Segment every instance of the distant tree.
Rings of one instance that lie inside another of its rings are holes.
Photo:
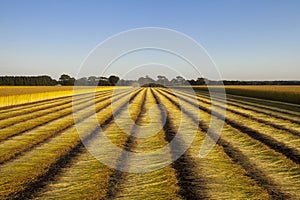
[[[88,79],[85,77],[83,77],[77,80],[76,81],[76,85],[81,86],[88,86]]]
[[[127,80],[122,79],[121,78],[117,84],[119,86],[126,86],[127,84]]]
[[[126,80],[122,79],[118,81],[120,82],[117,83],[117,85],[122,86],[135,86],[139,85],[137,81],[133,80]]]
[[[89,85],[98,86],[114,85],[135,86],[139,86],[145,85],[148,87],[162,86],[166,86],[173,85],[173,86],[180,85],[207,85],[205,84],[212,85],[268,85],[300,85],[300,81],[285,81],[281,80],[273,81],[250,81],[228,80],[209,80],[201,77],[196,79],[186,80],[182,77],[178,76],[169,81],[166,77],[161,75],[157,76],[157,81],[153,80],[152,78],[147,75],[136,80],[119,80],[119,77],[113,75],[108,78],[102,77],[91,76],[87,78],[85,77],[78,79],[76,83],[78,85]],[[0,85],[12,86],[17,85],[15,86],[23,85],[28,86],[57,85],[58,83],[62,85],[74,85],[75,79],[66,74],[60,76],[59,81],[53,79],[49,76],[0,76]]]
[[[91,76],[89,77],[88,78],[88,85],[93,86],[97,86],[98,84],[99,78],[98,78],[95,76]]]
[[[147,84],[146,78],[142,77],[141,77],[139,78],[138,79],[138,83],[141,85]]]
[[[63,74],[62,74],[59,79],[61,81],[67,80],[71,78],[69,75]]]
[[[196,81],[193,79],[189,80],[188,79],[188,83],[191,85],[196,85]]]
[[[181,76],[176,76],[177,84],[180,85],[185,85],[186,80]]]
[[[197,85],[205,85],[206,83],[205,79],[203,78],[198,78],[196,82]]]
[[[170,85],[173,86],[174,86],[178,85],[178,81],[174,78],[170,81]]]
[[[151,83],[156,83],[156,81],[147,75],[144,77],[140,77],[138,80],[139,85],[143,85]]]
[[[111,85],[108,78],[104,77],[100,77],[98,82],[98,86],[107,86]]]
[[[108,78],[110,84],[113,86],[115,86],[118,82],[120,79],[118,76],[112,75]]]
[[[30,77],[22,76],[15,76],[17,77],[11,76],[3,76],[5,77],[0,77],[0,85],[23,86],[23,85],[28,86],[47,86],[56,85],[57,83],[57,81],[53,79],[49,76],[28,76]]]
[[[74,85],[75,81],[75,78],[69,76],[69,75],[64,74],[59,78],[59,82],[61,85],[68,86]]]
[[[167,76],[158,75],[157,78],[158,78],[156,83],[162,85],[167,86],[165,85],[169,85],[169,80],[165,77]]]
[[[145,84],[140,87],[166,87],[162,85],[157,83],[147,83],[149,84]]]

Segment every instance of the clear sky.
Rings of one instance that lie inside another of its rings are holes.
[[[160,0],[99,0],[95,1],[59,0],[0,0],[0,62],[1,70],[0,75],[34,75],[47,74],[57,79],[61,73],[67,73],[74,76],[83,60],[92,49],[100,42],[110,36],[129,29],[149,26],[169,28],[182,32],[193,38],[205,48],[218,66],[224,79],[257,80],[268,80],[279,79],[300,80],[300,1],[266,0],[210,0],[202,1],[198,0],[190,1]]]

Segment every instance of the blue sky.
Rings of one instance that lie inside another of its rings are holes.
[[[159,0],[104,0],[94,1],[34,0],[19,1],[13,0],[0,0],[0,57],[1,75],[31,75],[48,74],[57,79],[61,73],[66,73],[75,76],[82,61],[96,45],[110,36],[129,29],[144,27],[161,27],[173,29],[188,35],[193,38],[205,48],[216,63],[224,79],[256,80],[291,79],[300,80],[300,1],[280,1],[274,0],[266,1],[250,0],[246,1],[236,0],[189,1]]]

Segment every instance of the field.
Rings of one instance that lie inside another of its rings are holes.
[[[184,88],[169,89],[163,88],[142,88],[102,87],[94,94],[86,90],[77,96],[72,109],[72,92],[69,88],[64,91],[48,89],[30,93],[23,88],[20,94],[17,89],[9,94],[12,99],[16,95],[29,95],[45,94],[44,98],[21,100],[19,96],[9,103],[3,103],[0,109],[0,199],[174,199],[300,199],[300,104],[269,100],[262,97],[258,98],[250,94],[239,96],[231,94],[227,95],[227,103],[216,95],[213,105],[207,91],[196,87],[196,97]],[[102,131],[115,146],[130,152],[141,153],[153,152],[165,147],[167,153],[140,160],[123,152],[109,152],[107,142],[97,140]],[[183,155],[170,164],[153,171],[142,173],[121,172],[115,168],[125,169],[129,171],[135,169],[150,169],[165,164],[159,161],[172,161],[178,152],[184,149],[188,142],[185,137],[176,137],[177,130],[187,136],[195,132],[196,136]],[[223,124],[225,120],[219,140],[206,157],[200,158],[199,152],[209,129],[208,138],[213,141],[217,133],[215,127]],[[97,160],[89,151],[100,147],[105,151],[102,158],[110,162],[114,167],[109,167]],[[299,87],[291,87],[283,89],[286,92],[299,94]],[[101,128],[93,123],[94,112]],[[81,133],[79,137],[74,121],[80,126]],[[90,150],[86,149],[84,144],[88,144]],[[109,106],[114,99],[114,107]],[[172,141],[173,145],[165,146]],[[200,122],[196,121],[199,114]],[[74,118],[73,111],[78,116]],[[246,87],[243,91],[249,91]],[[47,96],[48,91],[51,95]]]
[[[225,86],[226,93],[229,94],[245,96],[250,97],[260,98],[269,100],[282,101],[286,102],[299,104],[300,100],[300,86],[292,86],[274,85],[269,86],[260,85],[262,86],[257,86],[253,85],[255,86]],[[200,90],[207,91],[207,87],[205,86],[196,86],[195,89]],[[213,90],[219,90],[217,89],[221,86],[211,86],[209,87]]]
[[[59,97],[70,96],[75,93],[73,92],[80,93],[86,93],[101,90],[105,90],[112,89],[112,87],[100,87],[96,88],[87,86],[78,86],[77,85],[76,90],[73,91],[73,86],[40,86],[36,87],[26,86],[0,86],[0,107],[11,106],[19,104],[23,104],[28,103],[35,101],[40,101],[44,100]]]

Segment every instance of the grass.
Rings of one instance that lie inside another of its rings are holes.
[[[250,119],[258,121],[265,121],[265,123],[270,123],[274,125],[275,126],[279,126],[283,127],[292,131],[298,131],[300,134],[300,127],[296,127],[298,126],[294,123],[291,123],[288,119],[278,118],[279,114],[276,113],[276,115],[270,116],[270,114],[262,113],[264,112],[259,112],[259,110],[253,110],[251,106],[250,109],[245,109],[245,107],[238,104],[231,103],[230,99],[227,102],[225,107],[223,101],[218,101],[214,100],[214,104],[219,107],[227,110],[244,116]],[[206,104],[210,104],[212,100],[208,97],[203,96],[199,95],[197,97],[200,102]]]
[[[102,164],[88,152],[86,151],[77,157],[68,168],[64,169],[60,177],[38,194],[37,199],[59,198],[70,199],[88,198],[97,199],[104,199],[107,195],[110,176],[115,172],[108,167]],[[120,129],[116,123],[113,121],[103,128],[104,132],[111,140],[111,141],[119,146],[123,146],[127,139],[128,135],[123,133],[124,130]],[[138,114],[144,93],[140,93],[131,103],[132,104],[126,106],[117,117],[125,121],[133,119],[123,111],[129,108],[127,107],[132,107],[132,112],[137,113]],[[101,154],[107,156],[105,159],[109,159],[112,164],[117,164],[117,159],[120,155],[115,155],[115,152],[108,152]],[[98,142],[103,140],[92,139],[94,140],[89,141],[89,149],[97,148],[99,144]],[[104,148],[109,145],[102,141],[101,145],[104,151],[109,148]],[[129,132],[133,126],[127,126]],[[95,137],[97,138],[97,133]],[[136,113],[135,118],[137,117]]]
[[[156,171],[141,173],[123,173],[123,179],[118,187],[118,192],[115,198],[118,199],[180,199],[178,192],[180,188],[178,187],[177,182],[176,171],[171,166],[167,166]],[[149,88],[147,90],[147,96],[140,117],[136,123],[140,126],[135,129],[133,137],[135,137],[132,142],[132,146],[129,151],[139,153],[153,152],[167,145],[167,143],[164,138],[163,124],[161,124],[161,119],[159,107],[157,106],[153,95]],[[171,158],[171,152],[167,150],[166,154],[155,154],[144,157],[135,156],[128,157],[126,167],[130,171],[134,171],[141,168],[145,170],[150,169],[159,165],[163,165],[165,161],[169,161]],[[147,137],[147,134],[154,134]]]
[[[244,112],[252,111],[257,114],[262,114],[273,117],[274,118],[286,120],[295,122],[300,123],[300,117],[298,117],[299,112],[296,109],[295,105],[287,107],[287,105],[284,105],[285,109],[281,108],[279,108],[278,104],[274,105],[268,105],[270,106],[265,105],[261,102],[252,103],[247,100],[237,100],[236,98],[228,97],[227,95],[226,102],[227,106],[235,106],[235,107],[240,109]],[[201,99],[205,99],[208,101],[212,100],[211,99],[209,95],[204,93],[201,93],[197,96]],[[224,99],[222,99],[214,98],[214,102],[217,103],[224,103]],[[290,109],[296,110],[291,112]]]
[[[276,117],[254,111],[241,108],[238,104],[231,105],[230,102],[226,105],[221,101],[216,101],[215,99],[214,103],[215,107],[214,109],[215,111],[227,109],[227,117],[239,122],[242,124],[247,124],[249,128],[252,128],[259,131],[260,130],[263,132],[275,132],[278,134],[282,134],[294,136],[300,136],[300,128],[299,124],[293,122],[286,119],[278,118],[278,114]],[[207,97],[201,95],[196,98],[201,105],[208,107],[206,108],[211,108],[211,99]],[[185,94],[185,97],[189,97],[195,99],[193,96],[188,96]],[[292,139],[297,143],[297,137]]]
[[[81,103],[76,101],[77,105],[72,108],[71,105],[68,106],[64,109],[58,110],[57,112],[55,107],[53,108],[53,112],[44,115],[37,118],[32,118],[24,121],[22,120],[17,123],[2,129],[0,137],[0,141],[8,137],[14,136],[19,134],[27,130],[29,130],[42,125],[48,124],[50,129],[51,125],[50,123],[53,121],[62,121],[63,126],[60,126],[62,130],[63,127],[73,123],[73,109],[77,109],[78,111],[83,110],[90,107],[90,111],[88,112],[93,112],[93,111],[94,100],[89,101],[82,101]],[[96,100],[94,101],[97,103],[102,101],[102,99],[109,97],[109,95],[103,97]],[[5,120],[7,125],[8,123],[12,121],[17,121],[15,120],[17,119],[13,118],[9,120]],[[34,115],[37,113],[34,113],[30,115]],[[108,102],[110,101],[109,99]]]
[[[68,96],[6,107],[0,108],[0,199],[32,198],[39,199],[299,199],[300,179],[299,155],[300,149],[300,105],[239,96],[228,95],[227,104],[217,97],[214,108],[206,91],[197,90],[197,96],[193,96],[182,87],[176,94],[178,99],[167,88],[150,88],[130,89],[119,88],[118,93],[111,98],[112,90],[99,90],[96,95],[87,93],[76,96],[75,109],[76,115],[72,115],[72,98]],[[225,120],[220,138],[207,156],[199,159],[199,152],[205,140],[212,142],[218,127],[222,127],[222,116]],[[100,162],[93,156],[99,156],[100,161],[104,161],[112,166],[131,171],[151,169],[159,166],[165,166],[155,171],[144,173],[131,173],[121,172]],[[103,140],[103,135],[95,119],[100,123],[104,134],[110,141]],[[120,150],[143,154],[140,156],[128,155]],[[177,158],[177,152],[188,147],[181,157]],[[110,151],[111,144],[119,148],[118,152]],[[157,151],[164,147],[168,150],[162,154]],[[85,140],[89,150],[85,149],[81,139]],[[113,107],[109,106],[112,99],[116,101]],[[35,94],[42,94],[42,90],[37,90]],[[166,165],[172,159],[176,159],[171,164]],[[194,133],[196,138],[189,142]],[[74,127],[74,120],[79,123]],[[209,126],[211,133],[207,135]],[[143,156],[146,152],[150,157]],[[118,114],[113,118],[112,113]],[[216,112],[211,113],[213,107]],[[91,115],[96,111],[96,116]],[[200,121],[195,120],[200,116]],[[79,136],[77,130],[81,130]],[[172,145],[166,146],[172,141]]]
[[[237,109],[237,112],[233,112],[228,110],[227,109],[226,118],[234,123],[241,124],[249,129],[255,130],[257,135],[258,134],[263,136],[262,137],[270,138],[271,142],[277,146],[281,145],[281,144],[293,150],[296,155],[299,156],[300,154],[300,144],[299,146],[300,139],[298,130],[300,130],[300,126],[297,126],[297,125],[290,122],[286,122],[286,126],[290,126],[295,127],[293,131],[296,131],[297,135],[295,135],[285,130],[282,130],[273,126],[263,123],[261,123],[253,119],[254,118],[245,117],[242,115],[236,113],[241,113],[244,114],[243,112],[239,112],[239,109]],[[216,113],[220,113],[224,112],[224,108],[216,107],[215,106],[214,110]],[[204,103],[202,100],[201,105],[207,109],[211,109],[211,105],[208,103]],[[273,118],[273,124],[277,124],[275,118],[275,123]],[[186,96],[184,96],[185,99],[189,98]],[[289,130],[288,127],[287,130]]]
[[[300,183],[299,179],[300,175],[300,170],[299,165],[293,162],[280,153],[270,148],[264,144],[259,141],[255,140],[246,134],[241,131],[234,128],[227,124],[225,124],[220,137],[228,143],[232,145],[242,153],[246,158],[250,160],[250,163],[257,168],[256,170],[260,171],[268,178],[270,183],[275,181],[275,186],[271,186],[273,188],[269,190],[278,190],[282,191],[289,197],[293,199],[299,199],[299,193],[297,192],[297,188],[300,188]],[[207,113],[200,110],[204,122],[207,126],[210,122],[211,115]],[[192,105],[186,103],[182,103],[188,107]],[[246,162],[244,160],[240,160],[241,165]],[[263,177],[256,177],[256,179],[263,179]],[[267,188],[270,187],[269,185],[263,185]],[[222,121],[216,119],[219,124]],[[239,123],[248,124],[244,122],[239,121]],[[277,135],[275,133],[273,130],[273,135]],[[260,128],[258,124],[256,128]],[[263,181],[268,182],[267,179]]]
[[[67,116],[61,117],[54,117],[55,121],[50,122],[45,126],[43,125],[21,134],[10,139],[6,140],[1,143],[0,150],[0,163],[4,162],[14,157],[14,156],[27,149],[29,149],[33,146],[42,142],[43,142],[50,137],[54,136],[64,130],[70,127],[75,123],[71,112]],[[94,113],[94,108],[90,106],[89,108],[85,105],[87,107],[80,107],[80,109],[85,108],[80,111],[80,119],[77,120],[82,120],[90,116]],[[110,99],[104,100],[105,96],[95,100],[98,102],[95,108],[97,112],[98,111],[104,108],[110,104]],[[90,104],[89,102],[86,103]],[[76,108],[79,109],[79,107]]]
[[[10,198],[19,196],[20,198],[24,195],[23,191],[27,188],[33,186],[35,182],[39,181],[55,163],[59,161],[60,158],[66,156],[73,149],[80,144],[80,139],[77,132],[75,127],[73,126],[62,132],[59,136],[50,139],[48,142],[36,147],[32,150],[21,156],[17,159],[6,163],[0,166],[1,175],[0,180],[1,183],[0,188],[0,194],[1,198]],[[87,118],[80,123],[84,131],[83,137],[88,137],[97,127],[94,122],[94,121]],[[104,123],[111,115],[112,111],[110,107],[107,107],[100,112],[102,113],[98,115],[98,119],[100,123]],[[118,100],[117,105],[121,106],[126,102],[127,98],[122,98]]]
[[[32,108],[22,110],[21,114],[19,111],[6,113],[3,115],[0,114],[2,121],[0,118],[0,128],[4,128],[11,125],[40,117],[42,117],[48,114],[67,110],[68,108],[72,108],[72,100],[68,99],[67,100],[63,100],[60,102],[50,103],[43,107],[39,107],[39,109],[32,109]],[[74,107],[77,106],[77,109],[80,109],[79,104],[87,105],[83,103],[89,102],[93,103],[93,99],[91,102],[91,96],[89,96],[81,99],[74,102]],[[104,97],[108,97],[111,93],[111,91],[109,95],[109,93],[100,93],[102,94],[96,96],[95,98],[100,97],[98,96]],[[105,98],[100,98],[103,99]],[[10,118],[8,119],[5,118]]]
[[[204,192],[207,194],[206,198],[213,199],[217,199],[221,197],[225,199],[248,199],[252,198],[263,199],[267,198],[268,196],[252,179],[245,175],[245,170],[231,160],[223,151],[221,147],[217,146],[210,152],[207,157],[199,159],[198,157],[200,148],[204,140],[205,133],[198,129],[196,137],[187,153],[193,161],[192,177],[196,177],[203,174],[203,181],[195,185],[197,191]],[[176,127],[182,126],[185,129],[193,129],[196,125],[191,118],[184,114],[181,119],[181,124],[176,116],[182,112],[170,101],[165,97],[161,95],[158,95],[161,100],[164,104],[167,111],[173,115],[169,115],[172,125]],[[185,109],[192,110],[196,110],[191,106],[182,102],[181,104]],[[176,102],[176,99],[169,95],[165,94],[174,101]],[[204,119],[210,119],[210,116]]]
[[[225,86],[226,93],[229,94],[244,96],[251,97],[259,98],[263,99],[279,101],[292,103],[299,104],[300,102],[300,86],[275,86],[271,85],[273,86]],[[195,88],[193,89],[207,91],[207,87],[205,86],[197,86],[192,88]],[[216,91],[221,87],[218,86],[209,86]]]
[[[77,87],[69,86],[39,86],[35,87],[29,86],[2,86],[4,87],[0,87],[0,107],[12,106],[15,105],[27,103],[44,100],[55,98],[68,96],[72,96],[74,94],[79,94],[92,92],[96,91],[111,90],[115,87],[97,87],[97,88],[85,86],[75,86]]]

